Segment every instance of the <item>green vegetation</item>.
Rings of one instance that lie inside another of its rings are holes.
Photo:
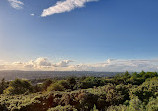
[[[37,84],[32,84],[33,80],[29,81],[30,80],[23,80],[17,79],[13,81],[7,82],[3,78],[0,84],[0,111],[158,111],[158,74],[155,72],[145,72],[143,71],[139,73],[133,72],[135,73],[124,72],[126,73],[119,74],[113,77],[83,77],[79,78],[75,77],[63,78],[64,79],[59,78],[39,80],[39,85],[36,79]]]
[[[30,93],[32,91],[32,87],[30,82],[25,80],[23,80],[17,79],[9,83],[8,89],[7,87],[3,92],[6,94],[15,95],[15,94],[19,94]]]

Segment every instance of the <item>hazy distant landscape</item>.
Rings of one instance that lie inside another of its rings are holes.
[[[48,78],[63,77],[72,77],[70,76],[79,77],[87,76],[102,77],[111,77],[118,73],[122,73],[120,72],[101,72],[85,71],[13,71],[9,70],[11,71],[0,71],[0,81],[3,78],[5,78],[5,80],[13,80],[17,78],[22,79],[29,79],[27,80],[34,79],[41,79]]]

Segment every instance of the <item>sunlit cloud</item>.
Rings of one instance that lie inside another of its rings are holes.
[[[24,4],[24,3],[19,0],[8,0],[8,1],[13,8],[18,9],[22,9]]]
[[[109,59],[106,61],[101,63],[91,64],[79,64],[71,66],[69,66],[72,70],[83,71],[99,71],[114,72],[122,72],[126,71],[135,72],[135,71],[139,72],[143,70],[146,71],[158,71],[158,60],[153,60],[155,59],[151,60],[129,60],[113,59]]]
[[[40,57],[42,58],[37,58],[34,62],[34,64],[41,67],[44,66],[51,66],[51,62],[49,62],[47,58],[44,58]]]
[[[57,67],[66,67],[70,64],[68,63],[74,62],[71,60],[65,60],[61,61],[53,66]]]
[[[76,8],[80,8],[85,6],[85,3],[90,2],[99,1],[97,0],[67,0],[63,1],[59,1],[56,3],[57,4],[46,9],[44,9],[41,15],[43,17],[50,15],[52,15],[58,13],[69,12],[74,9]]]
[[[27,62],[19,62],[7,63],[7,62],[4,64],[1,63],[0,66],[0,70],[29,70],[29,71],[33,70],[50,71],[75,71],[73,70],[80,71],[98,71],[115,72],[121,72],[128,71],[132,72],[136,71],[138,72],[143,70],[146,71],[158,71],[158,61],[157,59],[145,60],[134,60],[116,59],[109,59],[103,62],[92,64],[75,64],[75,62],[72,60],[63,60],[56,63],[51,62],[48,58],[42,57],[40,57],[34,60],[30,60]],[[70,63],[74,62],[73,64]]]

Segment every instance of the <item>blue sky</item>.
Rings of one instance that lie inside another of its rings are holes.
[[[72,60],[76,62],[73,64],[90,64],[101,63],[109,59],[127,60],[154,60],[158,58],[158,43],[157,45],[158,37],[158,1],[156,0],[97,0],[99,1],[91,0],[82,0],[85,7],[75,7],[71,10],[64,12],[50,14],[43,17],[41,16],[44,11],[51,7],[56,12],[60,12],[55,8],[57,2],[59,4],[69,0],[50,0],[0,0],[0,55],[1,53],[0,59],[1,61],[10,62],[20,61],[25,62],[31,60],[36,60],[37,58],[44,57],[48,58],[52,62],[58,62],[64,60]],[[24,4],[15,7],[11,6],[10,1],[19,1]]]

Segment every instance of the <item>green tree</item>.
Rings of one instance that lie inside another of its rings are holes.
[[[15,80],[10,82],[9,87],[5,90],[4,91],[5,94],[11,94],[12,95],[17,94],[21,94],[28,93],[32,92],[32,86],[30,82],[26,80],[23,80],[17,79]]]
[[[149,101],[149,102],[146,107],[146,111],[158,111],[158,98],[154,99],[156,98],[151,98]]]
[[[144,79],[140,76],[141,75],[136,72],[135,72],[133,73],[132,74],[130,79],[130,83],[135,85],[139,85],[143,83],[144,81]]]
[[[130,99],[129,104],[128,111],[144,111],[143,105],[141,101],[137,98],[135,98],[131,100]]]
[[[6,89],[8,85],[7,86],[7,81],[6,83],[4,77],[1,81],[0,86],[0,94],[2,94],[5,89]]]
[[[47,91],[63,91],[64,90],[64,86],[63,86],[57,82],[56,83],[52,83],[47,89]]]
[[[81,82],[79,87],[84,89],[89,88],[93,88],[91,87],[103,85],[102,82],[99,78],[95,77],[88,77],[86,78],[82,81]]]
[[[47,86],[48,87],[52,84],[52,80],[51,79],[47,79],[43,82],[42,86],[41,86],[43,91],[46,91],[47,90]]]
[[[68,84],[70,89],[72,89],[73,91],[75,84],[76,86],[76,81],[75,77],[71,77],[67,79]]]
[[[142,78],[144,74],[145,76],[145,72],[142,70],[139,74]]]
[[[141,85],[136,88],[132,89],[130,93],[131,98],[132,98],[136,96],[138,96],[139,99],[144,102],[147,103],[150,97],[152,97],[156,98],[158,95],[158,78],[156,77],[154,78],[148,79]]]

